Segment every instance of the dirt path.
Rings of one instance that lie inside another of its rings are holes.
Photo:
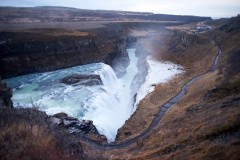
[[[160,109],[158,113],[146,130],[144,131],[139,135],[133,138],[122,142],[117,144],[111,143],[113,144],[101,144],[82,136],[79,136],[80,139],[94,147],[95,149],[102,150],[117,149],[121,149],[128,146],[129,145],[135,143],[141,138],[147,135],[151,130],[155,128],[163,116],[164,116],[165,112],[180,100],[186,92],[187,87],[193,82],[195,81],[204,75],[214,71],[218,61],[220,54],[221,56],[221,51],[219,47],[218,52],[213,62],[213,63],[209,69],[209,70],[202,74],[198,75],[194,77],[183,85],[181,89],[176,96],[175,96],[170,100],[160,107]]]

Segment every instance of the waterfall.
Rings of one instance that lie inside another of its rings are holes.
[[[117,79],[116,75],[112,68],[109,65],[103,64],[102,71],[101,69],[100,75],[103,85],[100,92],[99,92],[92,98],[90,103],[91,109],[85,114],[84,118],[88,119],[93,120],[94,125],[96,126],[100,133],[105,135],[108,137],[108,141],[110,142],[114,141],[118,128],[120,128],[125,122],[125,120],[129,118],[131,113],[131,106],[132,108],[130,101],[132,98],[130,97],[130,93],[128,90],[129,88],[124,87],[124,86],[120,79]]]
[[[115,88],[116,88],[116,87],[119,83],[119,81],[116,76],[115,72],[113,70],[109,65],[103,64],[103,65],[100,75],[102,81],[104,86],[106,87]]]
[[[137,58],[135,55],[135,49],[129,49],[128,51],[130,59],[130,63],[126,70],[126,74],[118,79],[115,73],[111,67],[103,63],[96,63],[73,67],[50,72],[32,74],[13,78],[6,80],[10,86],[14,88],[13,101],[15,106],[24,107],[31,107],[31,98],[35,104],[41,104],[41,109],[50,115],[61,112],[64,112],[71,116],[81,119],[85,119],[92,120],[99,132],[107,137],[109,142],[114,141],[118,129],[123,126],[126,120],[130,117],[133,105],[133,98],[135,93],[132,92],[131,87],[133,80],[138,71],[137,66]],[[74,74],[93,75],[99,75],[103,85],[86,86],[82,85],[68,85],[61,83],[61,79]]]

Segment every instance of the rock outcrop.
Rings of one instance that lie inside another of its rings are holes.
[[[42,159],[46,160],[55,159],[68,159],[75,160],[89,159],[87,154],[84,153],[82,144],[79,142],[79,138],[75,135],[71,134],[65,129],[61,127],[51,125],[48,119],[48,115],[44,112],[40,111],[35,108],[17,108],[9,110],[10,109],[0,109],[0,147],[0,151],[1,159],[23,159],[24,156],[27,159]],[[7,136],[9,138],[3,138]]]
[[[50,121],[54,124],[55,124],[66,127],[69,131],[70,133],[77,134],[87,134],[91,133],[92,134],[99,134],[98,130],[96,128],[93,124],[93,121],[88,120],[84,120],[80,121],[76,118],[72,117],[70,117],[65,113],[59,113],[50,117]]]
[[[177,30],[175,30],[174,32],[173,30],[172,36],[174,36],[174,40],[169,43],[170,44],[169,51],[172,52],[180,52],[184,50],[189,46],[192,46],[197,44],[201,44],[206,45],[211,43],[211,41],[207,38],[200,35],[194,34],[189,34],[185,32]]]
[[[13,107],[13,103],[11,99],[12,95],[12,89],[8,87],[7,87],[6,83],[1,81],[1,78],[0,80],[0,108],[5,108],[12,109]]]
[[[102,143],[106,143],[107,142],[107,138],[103,135],[100,134],[95,126],[91,120],[78,120],[78,119],[73,117],[69,117],[66,113],[58,113],[54,115],[49,117],[49,119],[52,125],[56,125],[60,127],[64,127],[70,133],[75,135],[79,134],[84,135],[88,137],[92,138],[97,141]]]
[[[94,75],[96,74],[91,75],[75,74],[68,76],[62,79],[61,82],[69,85],[85,85],[89,86],[96,85],[101,85],[102,83],[100,76],[101,75]]]

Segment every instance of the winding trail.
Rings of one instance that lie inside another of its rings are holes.
[[[218,50],[217,55],[216,55],[212,65],[211,66],[205,73],[198,75],[194,77],[184,84],[181,89],[176,96],[175,96],[170,100],[160,107],[160,109],[158,113],[152,121],[148,128],[139,135],[133,138],[122,142],[117,144],[112,143],[108,144],[102,144],[89,139],[83,136],[79,136],[80,139],[86,142],[92,146],[96,149],[100,150],[119,149],[126,147],[129,145],[134,143],[141,138],[145,136],[153,129],[154,129],[162,118],[166,111],[178,102],[183,96],[186,92],[187,87],[193,82],[195,81],[206,74],[214,71],[216,67],[220,54],[221,56],[221,51],[219,47],[218,46]]]

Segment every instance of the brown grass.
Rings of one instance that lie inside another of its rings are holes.
[[[187,49],[180,53],[173,53],[169,53],[168,48],[169,45],[167,43],[172,41],[167,35],[166,39],[166,43],[162,41],[163,37],[157,36],[152,41],[148,40],[144,44],[147,52],[153,55],[156,59],[165,60],[170,60],[175,63],[182,65],[184,68],[185,73],[184,73],[168,82],[160,84],[155,87],[155,91],[151,93],[139,103],[137,109],[130,118],[126,121],[124,126],[118,130],[117,142],[128,139],[134,137],[140,133],[148,127],[152,120],[158,112],[160,107],[161,106],[179,92],[183,84],[196,75],[206,72],[212,64],[214,58],[217,53],[217,48],[212,44],[207,45],[197,44],[193,46],[189,46]],[[178,54],[182,57],[179,58]],[[125,134],[129,132],[131,134]],[[161,34],[161,36],[165,36]]]
[[[89,34],[88,32],[84,32],[80,31],[67,29],[55,28],[36,28],[34,29],[29,29],[25,30],[15,31],[13,32],[26,33],[32,33],[44,35],[49,36],[62,36],[77,37],[81,37],[88,36]]]
[[[129,33],[130,35],[135,37],[139,37],[144,36],[142,37],[147,36],[150,34],[156,32],[152,30],[145,31],[147,30],[141,30],[133,29],[129,29]]]
[[[53,135],[46,130],[42,127],[37,125],[32,126],[27,123],[22,123],[18,124],[14,123],[13,124],[7,127],[3,128],[1,128],[0,139],[0,146],[1,150],[0,154],[2,159],[8,160],[13,159],[50,159],[59,159],[61,154],[61,153],[56,150],[55,147],[56,144]]]
[[[83,153],[82,146],[77,138],[70,134],[64,129],[58,126],[50,124],[50,123],[46,114],[34,108],[30,108],[28,109],[11,109],[13,110],[0,109],[0,159],[7,160],[23,159],[24,160],[32,159],[41,160],[72,160],[76,159],[80,160],[89,158]]]
[[[120,160],[127,157],[126,152],[131,155],[131,159],[175,159],[236,159],[240,155],[238,151],[240,148],[238,144],[239,140],[240,139],[234,136],[239,132],[240,110],[238,109],[239,105],[231,103],[226,106],[222,107],[224,101],[204,104],[203,98],[206,92],[215,85],[217,72],[214,72],[203,77],[192,84],[188,89],[187,93],[178,104],[166,112],[166,113],[156,129],[154,129],[150,135],[138,142],[140,146],[136,144],[134,147],[130,147],[129,151],[118,151],[117,152],[112,151],[111,154],[119,158],[118,154],[122,152]]]
[[[137,159],[135,160],[148,159],[163,159],[167,160],[178,159],[218,159],[222,160],[229,159],[234,160],[239,159],[240,155],[239,135],[240,127],[240,114],[239,105],[240,87],[239,83],[240,75],[239,69],[231,67],[239,63],[233,60],[230,62],[231,56],[236,58],[238,52],[231,52],[234,50],[238,50],[240,45],[235,40],[239,39],[239,33],[232,33],[228,35],[225,34],[217,35],[224,39],[228,38],[228,41],[222,42],[222,53],[216,71],[208,74],[200,78],[189,86],[186,93],[179,102],[166,112],[163,118],[155,129],[147,136],[141,139],[135,144],[124,150],[112,151],[106,152],[106,155],[112,155],[113,159]],[[200,66],[204,67],[203,71],[209,67],[213,60],[214,55],[216,55],[216,48],[210,49],[210,52],[204,53],[206,50],[200,46],[195,46],[196,50],[187,48],[183,53],[190,56],[186,57],[182,56],[180,60],[171,58],[185,67],[193,65],[195,67],[188,68],[186,73],[187,77],[201,72]],[[145,100],[152,105],[161,103],[160,97],[169,96],[168,91],[172,89],[170,84],[167,90],[162,90],[163,86],[157,86],[155,91]],[[145,105],[139,107],[140,117],[143,114],[141,121],[146,121],[150,119],[145,112],[153,112],[147,110],[145,102],[141,102]],[[137,123],[130,120],[126,123],[131,127],[131,123]],[[173,86],[173,88],[178,88],[179,83]],[[226,94],[223,94],[222,90],[226,91]],[[221,91],[215,93],[214,90]],[[133,116],[138,115],[136,112]],[[201,58],[201,54],[205,56]],[[196,56],[193,54],[199,54]],[[170,57],[164,57],[167,59]],[[187,79],[185,75],[185,80]]]

